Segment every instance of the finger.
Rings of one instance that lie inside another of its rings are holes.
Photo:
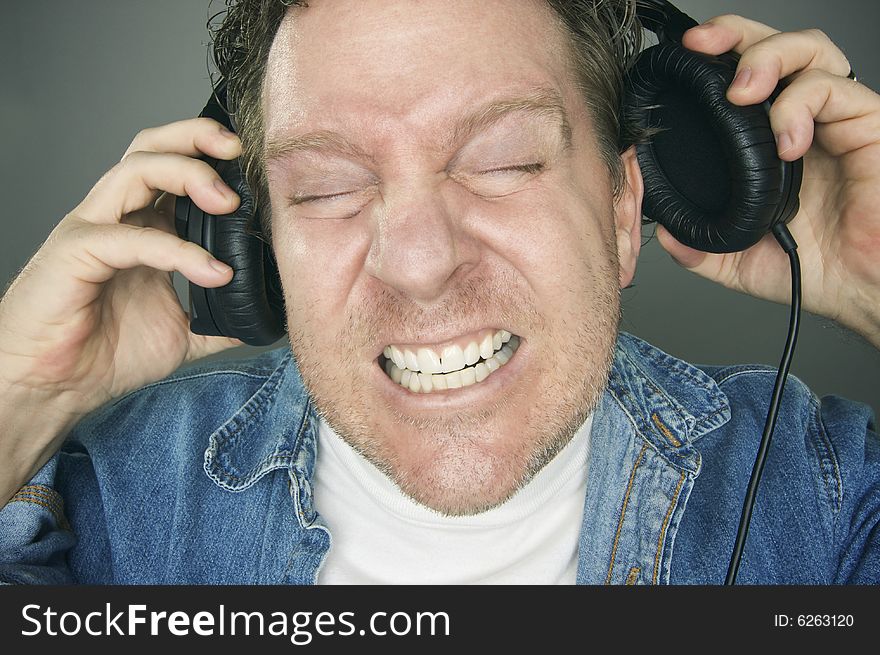
[[[722,15],[714,18],[685,32],[682,39],[682,44],[689,49],[707,54],[716,55],[732,51],[742,54],[746,49],[779,31],[762,23],[734,15]]]
[[[736,77],[728,93],[728,99],[737,104],[755,104],[767,100],[781,79],[803,71],[820,70],[845,77],[850,69],[849,62],[843,53],[825,34],[818,30],[775,34],[757,43],[744,52],[738,64]]]
[[[199,335],[190,332],[189,337],[189,348],[186,359],[186,363],[200,359],[207,356],[233,348],[245,345],[244,342],[237,339],[224,337]]]
[[[87,283],[98,284],[106,282],[119,271],[144,266],[167,272],[177,271],[193,283],[208,288],[221,286],[229,282],[232,276],[232,268],[218,261],[200,246],[154,228],[141,228],[123,224],[110,226],[92,224],[75,217],[67,217],[65,221],[63,238],[57,239],[53,257],[69,265],[54,268],[66,277],[73,277]]]
[[[738,284],[736,272],[741,253],[729,253],[725,254],[709,253],[697,250],[681,243],[670,234],[663,226],[658,224],[656,230],[657,239],[666,252],[681,266],[689,271],[730,288],[738,288]]]
[[[804,155],[812,144],[816,123],[823,124],[822,145],[831,155],[838,156],[877,141],[880,136],[880,97],[869,89],[851,80],[818,70],[813,70],[798,77],[782,92],[772,106],[770,112],[771,127],[777,139],[777,148],[780,158],[791,161]]]
[[[148,207],[125,215],[120,222],[127,225],[142,227],[148,227],[155,228],[170,234],[176,234],[173,216],[164,213],[151,207]]]
[[[661,224],[656,225],[656,235],[661,245],[679,265],[689,270],[695,270],[704,262],[709,254],[686,246],[675,239]]]
[[[220,159],[233,159],[241,154],[241,145],[238,137],[216,121],[212,119],[200,117],[175,122],[157,127],[144,129],[136,135],[123,157],[137,151],[174,153],[193,157],[205,155]]]
[[[188,195],[203,210],[217,216],[233,211],[239,205],[238,197],[220,178],[214,169],[203,161],[176,154],[137,151],[128,155],[99,181],[73,213],[82,218],[94,223],[116,223],[125,215],[145,207],[154,202],[159,192],[164,191],[177,195]]]

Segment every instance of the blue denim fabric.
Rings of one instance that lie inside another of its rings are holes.
[[[85,418],[72,432],[61,451],[0,512],[0,580],[13,583],[122,583],[313,584],[332,538],[315,511],[311,483],[317,444],[317,417],[288,349],[280,349],[243,362],[224,362],[184,372],[131,393]],[[595,414],[579,554],[579,584],[714,584],[723,582],[776,371],[761,367],[698,368],[674,358],[629,335],[621,333],[608,387]],[[739,574],[739,583],[872,583],[880,581],[880,446],[869,407],[833,396],[818,400],[794,377],[788,383]]]

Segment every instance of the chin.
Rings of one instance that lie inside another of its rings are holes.
[[[389,427],[385,434],[394,434],[397,440],[382,458],[367,456],[383,470],[402,491],[416,502],[444,515],[471,515],[481,513],[504,503],[532,477],[530,461],[539,436],[507,422],[490,428],[491,422],[477,420],[475,426],[461,425],[461,421],[453,421],[442,430],[425,431],[399,426]]]

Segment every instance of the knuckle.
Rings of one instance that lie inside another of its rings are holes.
[[[774,102],[770,109],[769,116],[772,123],[777,123],[781,121],[785,121],[797,113],[796,104],[789,100],[781,99]]]
[[[57,233],[51,243],[51,248],[64,256],[75,256],[89,250],[90,244],[106,237],[98,227],[83,221],[76,220],[67,225],[65,229]]]
[[[194,159],[189,159],[186,163],[188,176],[189,174],[192,179],[198,183],[208,185],[212,184],[215,179],[221,179],[213,167],[205,161]]]
[[[199,128],[209,128],[213,129],[220,125],[218,122],[212,118],[208,117],[198,117],[193,120]]]
[[[146,227],[122,225],[118,227],[124,227],[129,231],[126,233],[119,232],[118,235],[120,239],[129,243],[132,248],[142,253],[148,252],[158,244],[161,243],[159,239],[161,235],[160,231],[148,226]]]
[[[772,37],[769,37],[754,44],[744,53],[743,58],[747,57],[772,58],[778,58],[779,54],[778,49]]]
[[[718,24],[728,24],[742,20],[741,16],[731,13],[725,13],[712,18],[710,22]]]
[[[771,66],[780,71],[783,67],[783,59],[782,54],[776,44],[773,41],[771,36],[751,46],[743,55],[741,59],[752,65],[758,65],[769,68]]]
[[[822,45],[826,45],[831,43],[831,39],[823,30],[816,28],[809,28],[802,31],[802,33],[806,35],[810,38]]]
[[[818,68],[814,68],[805,71],[800,75],[799,80],[802,84],[814,85],[828,82],[831,76],[827,71]]]
[[[150,141],[150,137],[155,133],[155,128],[143,128],[137,133],[132,141],[132,146],[133,146],[148,142]]]
[[[126,226],[137,239],[141,241],[150,241],[158,234],[158,230],[149,226],[132,226],[128,225]]]
[[[118,164],[113,168],[120,172],[129,172],[134,169],[138,168],[141,163],[146,159],[147,153],[140,151],[132,151],[125,154]]]
[[[772,122],[784,121],[789,117],[797,113],[796,106],[797,105],[790,100],[784,99],[779,99],[770,107],[769,115]]]
[[[201,254],[202,249],[194,243],[183,239],[177,239],[176,247],[179,255],[184,258],[192,257]]]
[[[137,132],[131,141],[123,156],[123,159],[131,153],[145,149],[152,140],[156,130],[156,128],[145,128]]]

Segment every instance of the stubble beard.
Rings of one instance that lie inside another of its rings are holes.
[[[514,285],[512,279],[473,280],[450,295],[440,308],[428,312],[386,291],[362,304],[358,313],[347,316],[342,333],[323,339],[323,349],[318,343],[325,325],[311,317],[318,315],[304,307],[298,313],[288,312],[290,344],[303,380],[319,414],[342,439],[392,480],[405,495],[440,514],[451,516],[476,515],[503,504],[532,479],[569,442],[596,407],[607,382],[613,358],[620,316],[619,292],[604,269],[591,276],[593,303],[583,303],[581,314],[567,316],[565,321],[578,324],[573,337],[554,336],[548,326],[548,318],[537,312],[535,302]],[[479,316],[488,306],[497,307],[506,325],[527,325],[524,331],[531,343],[544,345],[541,352],[532,352],[532,362],[512,391],[503,393],[487,405],[439,419],[414,416],[379,404],[379,395],[370,396],[368,380],[352,378],[349,372],[363,369],[362,355],[379,334],[379,321],[393,323],[391,333],[410,334],[402,328],[411,324],[429,330],[448,316]],[[514,439],[509,435],[486,436],[486,426],[507,412],[521,411],[524,406],[531,408]],[[331,363],[319,354],[323,352],[339,352]],[[287,297],[287,307],[296,307],[296,299]],[[400,433],[411,435],[401,441]]]

